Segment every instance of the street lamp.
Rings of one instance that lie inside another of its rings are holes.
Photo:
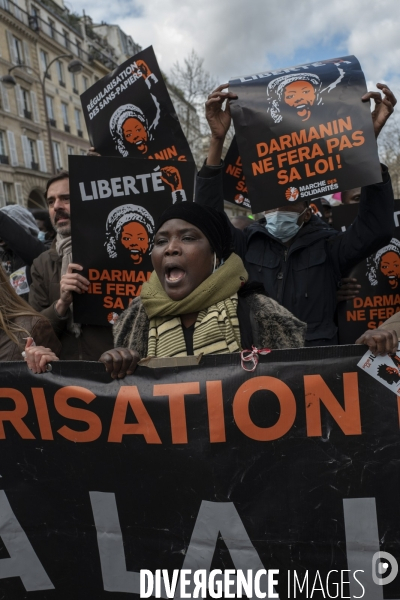
[[[56,174],[57,169],[56,168],[52,140],[51,128],[46,99],[45,81],[50,67],[55,61],[61,58],[69,58],[71,59],[67,67],[69,72],[74,73],[78,73],[83,69],[83,65],[80,60],[76,59],[75,60],[71,54],[64,54],[56,57],[48,64],[44,73],[43,77],[28,65],[22,64],[15,65],[8,70],[8,75],[2,76],[0,79],[6,88],[13,88],[17,83],[14,77],[10,73],[17,68],[23,68],[30,69],[36,76],[41,86],[44,105],[47,131],[50,154],[51,160],[52,174]]]

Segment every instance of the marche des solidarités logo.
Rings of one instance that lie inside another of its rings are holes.
[[[297,200],[299,196],[299,190],[295,187],[290,187],[286,189],[285,194],[286,199],[291,202]]]

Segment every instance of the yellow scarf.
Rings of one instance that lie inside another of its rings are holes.
[[[194,328],[193,343],[194,354],[214,354],[238,352],[241,347],[239,324],[237,316],[237,291],[247,280],[248,276],[241,259],[236,254],[232,254],[224,264],[197,287],[191,294],[179,301],[171,300],[162,287],[157,275],[153,272],[148,282],[143,285],[141,299],[146,313],[150,320],[147,355],[157,357],[187,356],[186,346],[181,323],[179,315],[199,312]]]

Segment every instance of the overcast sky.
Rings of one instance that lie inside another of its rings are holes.
[[[66,0],[65,5],[81,15],[83,7],[95,22],[104,21],[117,24],[138,43],[143,47],[153,45],[161,68],[167,74],[175,61],[181,61],[194,49],[204,60],[204,66],[218,81],[223,82],[236,75],[242,75],[324,59],[353,54],[359,59],[370,88],[373,82],[388,82],[400,96],[400,40],[400,0],[331,0],[327,3],[319,0],[114,0],[108,3],[104,0]]]

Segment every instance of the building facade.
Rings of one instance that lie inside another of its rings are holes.
[[[72,14],[66,9],[62,0],[0,0],[0,77],[6,76],[10,69],[17,85],[6,87],[5,82],[0,84],[0,206],[16,203],[32,208],[45,206],[44,194],[46,182],[52,172],[51,152],[53,152],[56,171],[68,168],[68,154],[86,154],[89,147],[89,140],[81,108],[80,95],[96,81],[142,49],[116,25],[94,24],[89,16]],[[189,141],[199,140],[197,112],[172,86],[168,86],[176,110]],[[82,62],[82,70],[78,73],[69,73],[68,66],[72,59]],[[50,123],[50,142],[46,121],[45,103]]]

